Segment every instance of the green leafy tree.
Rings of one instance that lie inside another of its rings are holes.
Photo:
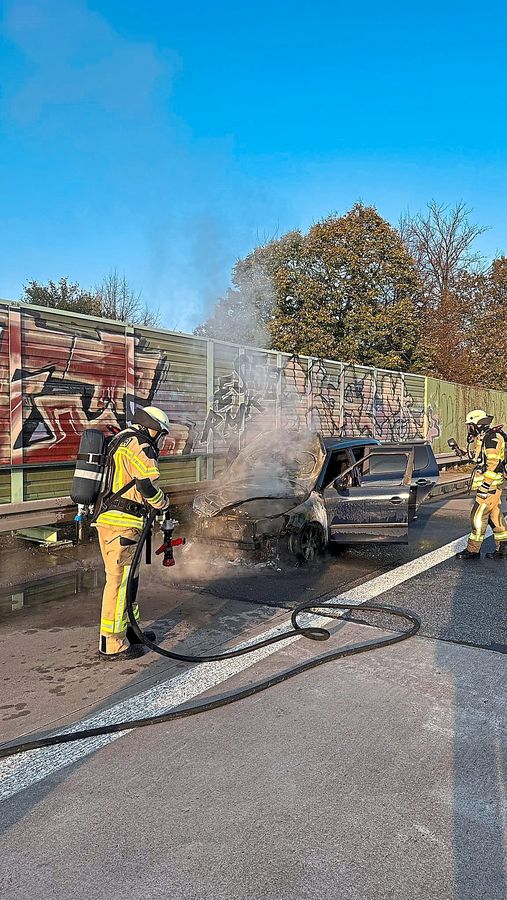
[[[251,325],[263,329],[266,336],[265,345],[279,350],[404,369],[413,366],[419,338],[421,281],[415,262],[397,231],[381,218],[374,208],[357,204],[345,215],[328,217],[315,225],[304,235],[296,230],[257,248],[236,265],[233,272],[234,291],[219,303],[221,320],[227,315],[228,333],[218,333],[216,312],[200,328],[200,333],[232,340],[244,340],[240,335],[245,313]]]
[[[57,283],[49,280],[47,284],[42,284],[33,279],[24,286],[22,301],[40,306],[58,309],[95,316],[101,315],[100,301],[95,292],[91,292],[83,289],[77,283],[73,283],[63,276]]]
[[[120,276],[115,270],[104,277],[99,285],[92,291],[81,288],[79,284],[71,282],[65,276],[57,282],[50,280],[45,285],[31,279],[25,286],[22,301],[40,306],[111,319],[138,325],[153,326],[159,324],[159,315],[157,311],[152,311],[141,300],[141,294],[133,291],[124,276]]]
[[[468,383],[505,391],[507,382],[507,353],[505,352],[507,328],[507,257],[501,256],[494,260],[489,270],[474,277],[468,296],[468,330],[470,334],[470,345],[469,356],[473,370],[469,373],[465,372]]]

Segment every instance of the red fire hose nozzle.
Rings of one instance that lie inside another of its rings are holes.
[[[164,535],[164,542],[159,549],[156,550],[156,555],[159,555],[163,553],[163,566],[170,567],[175,565],[175,561],[172,548],[186,544],[186,537],[180,537],[173,539],[172,535],[174,528],[178,523],[176,520],[166,519],[163,523],[162,528]]]
[[[171,539],[165,543],[158,549],[156,551],[156,555],[164,554],[164,556],[162,564],[166,567],[175,566],[175,561],[172,548],[186,544],[186,537],[180,537],[175,539]]]

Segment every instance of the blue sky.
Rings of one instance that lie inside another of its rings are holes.
[[[192,330],[228,285],[233,262],[262,240],[295,227],[305,228],[331,211],[344,212],[357,200],[373,205],[394,224],[403,210],[417,211],[431,198],[450,204],[461,198],[474,209],[473,220],[491,228],[477,243],[486,256],[507,251],[506,7],[501,3],[429,2],[423,4],[287,0],[251,2],[162,0],[7,0],[3,4],[0,37],[0,297],[19,298],[25,280],[68,277],[90,287],[113,267],[124,274],[149,304],[160,307],[164,326]]]

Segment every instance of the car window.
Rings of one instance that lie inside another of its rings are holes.
[[[401,484],[403,482],[407,467],[407,453],[371,453],[365,459],[362,468],[362,482],[385,481],[391,483]]]
[[[346,451],[343,450],[339,451],[333,451],[328,463],[323,483],[323,489],[327,487],[349,467],[350,463],[348,455]]]
[[[361,445],[363,446],[356,446],[352,448],[352,450],[355,460],[358,461],[362,460],[364,456],[365,452],[365,445]]]
[[[430,467],[432,461],[430,455],[429,450],[427,445],[419,445],[415,444],[414,447],[415,452],[414,457],[414,469],[421,471],[425,469]]]

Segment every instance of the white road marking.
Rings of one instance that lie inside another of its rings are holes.
[[[98,714],[88,717],[65,730],[70,731],[163,713],[190,700],[225,681],[300,638],[289,638],[286,643],[273,645],[232,660],[200,664],[172,678],[161,685],[157,685]],[[81,760],[93,752],[127,734],[130,730],[113,734],[85,739],[74,743],[30,751],[23,755],[11,757],[0,762],[0,799],[6,799],[66,767]],[[451,558],[466,545],[466,535],[439,548],[398,567],[332,599],[337,602],[349,603],[355,605],[371,600],[429,569]],[[315,615],[309,615],[300,619],[307,624],[324,624],[331,620]],[[287,629],[284,624],[256,636],[256,640],[261,640]],[[325,608],[325,600],[318,607]]]

